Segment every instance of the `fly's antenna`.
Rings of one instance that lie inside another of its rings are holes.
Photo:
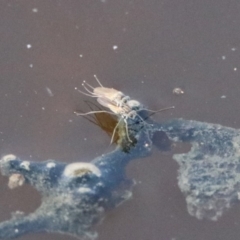
[[[90,97],[97,97],[94,93],[88,94],[80,90],[76,87],[75,86],[75,90],[76,90],[82,94]]]
[[[88,83],[84,80],[83,82],[85,86],[85,84],[88,86],[92,89],[94,90],[95,88]]]
[[[167,110],[174,109],[175,107],[176,106],[173,106],[165,108],[158,110],[151,110],[149,109],[141,108],[138,110],[136,111],[142,111],[143,110],[151,112],[156,113]]]
[[[156,113],[167,110],[174,109],[175,109],[175,106],[173,106],[165,108],[155,111],[147,109],[141,109],[137,111],[139,111],[144,110],[152,112],[153,113],[149,114],[146,118],[143,119],[146,120],[150,117]]]
[[[89,93],[93,95],[96,95],[94,93],[89,90],[86,86],[86,85],[93,89],[95,89],[93,87],[84,80],[82,84],[83,88]]]
[[[174,109],[175,107],[176,106],[173,106],[165,108],[158,110],[153,110],[141,108],[142,109],[136,110],[136,113],[137,115],[142,121],[143,122],[146,124],[148,124],[144,121],[147,119],[151,116],[155,114],[156,113],[161,112],[167,110]],[[144,119],[137,113],[137,111],[140,111],[143,110],[147,111],[152,112],[151,114]]]
[[[103,87],[103,86],[100,81],[95,74],[94,77],[100,86]]]

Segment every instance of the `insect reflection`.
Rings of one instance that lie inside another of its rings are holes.
[[[112,134],[118,122],[117,117],[116,119],[115,115],[112,115],[106,112],[101,112],[102,109],[100,107],[93,103],[88,101],[85,101],[85,102],[90,109],[90,110],[94,112],[92,115],[82,115],[83,117],[95,125],[96,125],[99,127],[109,135],[107,136],[112,136]],[[119,138],[118,131],[117,131],[115,135],[113,137],[113,143],[117,143],[117,142]],[[75,114],[79,115],[81,112],[75,111]],[[93,109],[97,107],[97,111]]]
[[[125,125],[124,121],[120,124],[118,124],[119,122],[116,115],[113,115],[105,112],[101,112],[102,109],[97,105],[91,102],[87,101],[85,101],[85,102],[90,109],[94,113],[90,115],[82,115],[82,118],[83,117],[95,125],[96,125],[106,132],[108,136],[112,138],[112,143],[118,144],[122,149],[125,152],[129,152],[130,148],[134,146],[136,143],[136,139],[131,136],[131,142],[128,141],[127,136]],[[75,115],[80,115],[81,112],[75,111]]]

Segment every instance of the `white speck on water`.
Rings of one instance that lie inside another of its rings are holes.
[[[184,92],[181,88],[177,87],[173,89],[173,94],[177,95],[181,95],[185,93]]]
[[[45,110],[45,107],[42,107],[42,110]]]
[[[237,71],[237,68],[235,66],[234,71]]]
[[[231,51],[236,51],[236,48],[233,47],[232,49],[231,47]]]
[[[33,68],[33,64],[29,64],[29,67],[32,68]]]
[[[79,57],[82,58],[83,56],[84,55],[80,54]]]
[[[55,96],[54,95],[51,90],[50,88],[46,87],[46,90],[49,96],[51,97]]]
[[[32,45],[31,44],[27,44],[26,46],[28,49],[32,48]]]
[[[74,121],[71,119],[69,119],[69,122],[72,123]]]
[[[86,139],[88,138],[84,138],[84,141],[88,140]]]
[[[227,97],[224,95],[222,95],[221,98],[224,99]]]
[[[32,11],[32,12],[37,13],[38,11],[38,9],[37,8],[33,8]]]
[[[145,81],[141,81],[142,85],[144,82]]]
[[[222,60],[225,60],[226,58],[226,56],[222,56]]]
[[[17,233],[20,231],[17,229],[14,230],[16,234]]]
[[[113,50],[115,50],[119,48],[117,47],[119,46],[115,45],[113,46]]]

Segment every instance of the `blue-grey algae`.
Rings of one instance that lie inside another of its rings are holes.
[[[188,153],[176,154],[173,157],[180,166],[178,173],[178,184],[181,190],[185,195],[189,214],[193,215],[199,219],[206,218],[213,220],[217,220],[221,216],[225,209],[229,208],[232,204],[239,201],[240,195],[240,131],[235,129],[219,125],[193,121],[189,121],[181,119],[177,119],[161,124],[155,124],[154,130],[160,130],[165,132],[169,138],[175,142],[184,142],[191,143],[191,149]]]
[[[97,235],[93,227],[102,220],[107,210],[114,208],[131,197],[131,190],[133,183],[125,174],[125,168],[130,161],[149,156],[153,145],[152,140],[154,133],[162,131],[174,142],[185,142],[191,144],[191,150],[187,153],[172,156],[179,163],[178,181],[179,187],[186,197],[187,207],[190,214],[200,219],[205,218],[217,220],[228,207],[239,200],[240,182],[240,131],[232,128],[224,127],[219,125],[178,119],[159,124],[148,119],[143,124],[140,117],[133,120],[128,119],[129,136],[135,140],[130,144],[124,135],[114,151],[93,160],[89,163],[80,162],[69,164],[62,163],[52,160],[41,162],[22,161],[13,155],[7,155],[0,160],[0,168],[3,175],[9,176],[9,186],[15,187],[23,184],[23,180],[37,189],[42,194],[42,203],[36,211],[26,216],[17,214],[10,220],[0,224],[0,239],[11,239],[30,232],[58,232],[89,239],[94,239]]]

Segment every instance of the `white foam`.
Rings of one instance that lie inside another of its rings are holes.
[[[86,174],[87,173],[91,173],[99,177],[101,176],[101,172],[99,168],[98,168],[93,164],[89,163],[85,163],[84,162],[80,163],[76,163],[68,164],[65,168],[63,174],[67,177],[80,177]]]
[[[21,167],[26,170],[29,171],[30,169],[30,162],[26,161],[24,161],[20,164],[20,168]]]
[[[50,163],[47,163],[46,167],[48,168],[52,168],[56,166],[57,165],[53,162],[48,162]]]
[[[16,160],[16,156],[12,154],[8,154],[10,155],[5,155],[1,160],[1,161],[6,162],[14,160]]]

